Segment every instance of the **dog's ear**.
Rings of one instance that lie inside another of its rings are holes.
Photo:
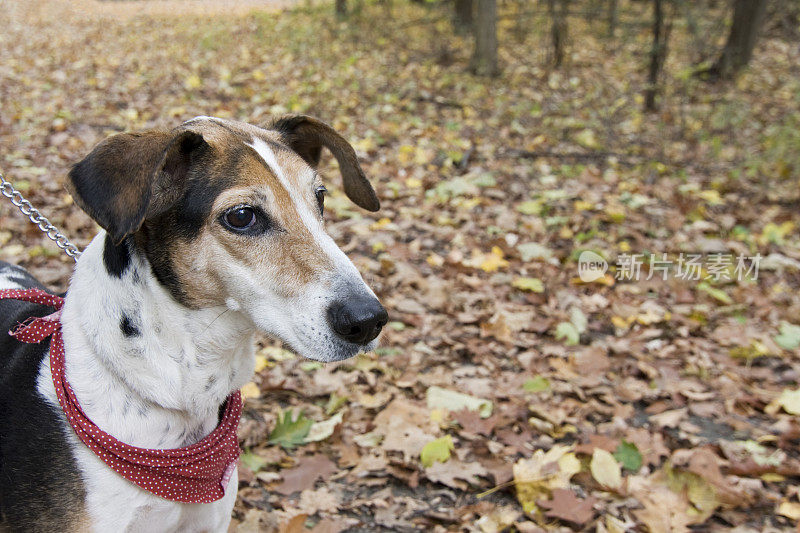
[[[330,126],[325,123],[307,115],[292,114],[281,117],[265,127],[277,131],[282,137],[284,142],[299,155],[312,167],[316,169],[319,163],[322,146],[327,148],[338,161],[343,180],[344,189],[346,194],[355,204],[369,211],[377,211],[381,207],[378,198],[360,166],[354,149],[343,137]]]
[[[74,166],[69,173],[70,191],[78,205],[108,232],[114,242],[119,243],[127,236],[137,231],[145,218],[161,213],[176,201],[183,190],[185,179],[194,155],[205,142],[200,134],[189,131],[170,132],[153,130],[139,133],[123,133],[114,135],[101,142],[81,161]]]

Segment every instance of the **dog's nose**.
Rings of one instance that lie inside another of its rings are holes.
[[[376,298],[364,295],[350,298],[332,303],[327,311],[328,319],[332,328],[342,339],[355,344],[366,344],[375,339],[388,320],[388,313]]]

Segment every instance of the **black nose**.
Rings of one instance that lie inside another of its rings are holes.
[[[342,339],[355,344],[366,344],[376,338],[388,320],[388,314],[378,300],[371,296],[357,296],[333,303],[327,310],[328,319],[332,328]]]

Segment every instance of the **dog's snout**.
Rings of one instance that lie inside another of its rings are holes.
[[[347,341],[356,344],[367,344],[376,338],[388,320],[388,313],[376,298],[369,296],[358,296],[335,302],[327,310],[328,319],[331,326],[338,336]]]

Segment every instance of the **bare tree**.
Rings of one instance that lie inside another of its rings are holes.
[[[347,0],[336,0],[335,5],[335,10],[337,17],[341,19],[346,17],[348,12]]]
[[[645,103],[644,107],[645,111],[651,112],[657,110],[657,96],[660,91],[659,84],[659,79],[667,56],[668,48],[668,40],[671,29],[671,19],[668,23],[665,11],[665,4],[670,0],[653,0],[653,39],[649,56],[650,58],[648,72],[647,86],[645,92]]]
[[[474,20],[473,14],[474,4],[473,0],[454,0],[454,10],[453,23],[456,31],[463,32],[467,31],[472,28]]]
[[[560,67],[563,63],[565,53],[568,31],[567,16],[569,5],[569,0],[548,0],[548,10],[552,21],[551,30],[551,35],[553,51],[552,62],[556,68]]]
[[[731,79],[744,67],[749,63],[761,28],[765,18],[768,0],[735,0],[732,25],[725,45],[716,63],[703,73],[713,78]]]
[[[615,36],[616,28],[618,20],[618,0],[608,0],[607,24],[607,28],[608,36],[612,38]]]
[[[470,69],[476,74],[486,76],[495,76],[499,74],[498,57],[497,22],[497,0],[476,0],[477,8],[477,17],[474,26],[475,46]]]

